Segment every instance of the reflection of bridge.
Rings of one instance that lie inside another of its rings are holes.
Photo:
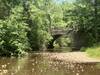
[[[70,34],[73,30],[69,28],[52,28],[51,30],[51,34],[53,38],[49,43],[48,48],[54,48],[53,44],[55,40],[56,40],[63,35],[69,35],[69,32]]]

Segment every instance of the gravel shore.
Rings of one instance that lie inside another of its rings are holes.
[[[93,58],[89,57],[88,56],[85,52],[70,52],[66,53],[44,53],[42,54],[48,58],[55,60],[63,61],[75,63],[100,63],[100,59]]]

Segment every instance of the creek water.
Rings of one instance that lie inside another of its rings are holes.
[[[100,68],[99,64],[93,63],[69,63],[62,61],[55,60],[49,59],[44,56],[41,54],[31,53],[33,54],[30,54],[27,56],[20,58],[16,58],[12,57],[14,58],[1,57],[0,60],[0,75],[100,75]]]

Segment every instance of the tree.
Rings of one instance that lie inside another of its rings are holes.
[[[17,5],[21,4],[23,0],[19,1],[21,0],[0,0],[0,18],[3,19],[8,16],[10,15],[11,9],[15,7]]]
[[[12,14],[7,18],[5,19],[7,20],[0,20],[0,55],[6,55],[4,56],[8,55],[11,56],[11,55],[15,56],[19,56],[25,53],[26,50],[30,48],[29,45],[27,35],[27,31],[29,31],[29,29],[27,25],[23,20],[23,13],[22,15],[23,11],[23,7],[21,6],[17,6],[11,10],[11,12],[14,14]]]
[[[31,2],[29,0],[26,4],[28,5],[23,5],[27,7],[27,11],[26,9],[25,11],[28,16],[25,18],[27,18],[26,21],[29,26],[31,29],[31,30],[28,35],[29,37],[32,49],[37,49],[37,50],[47,46],[49,40],[52,38],[51,33],[51,29],[55,27],[63,26],[64,25],[64,21],[62,20],[63,16],[63,13],[61,8],[51,0],[35,0]]]
[[[100,23],[99,22],[99,18],[97,22],[97,20],[95,14],[96,16],[95,10],[94,12],[95,8],[92,2],[93,1],[87,0],[76,0],[76,2],[71,4],[66,5],[65,3],[66,7],[64,6],[65,7],[64,12],[65,17],[64,15],[64,21],[67,22],[67,25],[70,29],[71,27],[76,35],[77,33],[77,37],[80,33],[82,37],[82,35],[84,35],[86,39],[85,38],[87,45],[87,46],[91,46],[95,43],[99,42],[98,38],[99,38],[98,34],[99,36],[99,29],[98,31]],[[67,8],[68,5],[69,9]]]

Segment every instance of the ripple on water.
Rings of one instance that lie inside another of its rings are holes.
[[[95,66],[97,64],[86,64],[72,63],[63,61],[62,63],[62,61],[49,59],[37,54],[35,55],[31,55],[27,57],[20,59],[12,58],[14,59],[10,58],[12,59],[5,58],[2,60],[0,60],[0,75],[99,75],[100,73],[100,68],[96,68],[99,67],[100,67],[99,65]]]

